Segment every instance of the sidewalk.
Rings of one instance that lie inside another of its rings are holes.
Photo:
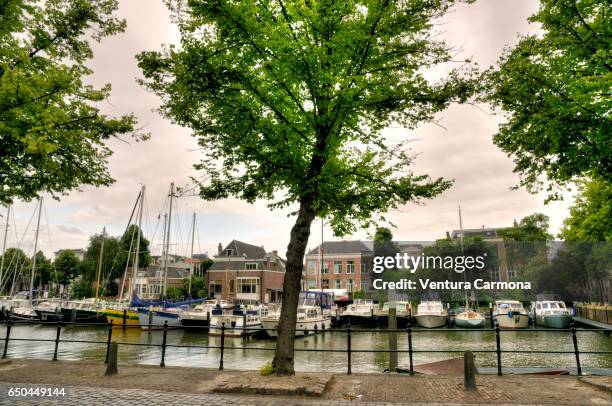
[[[219,371],[210,369],[127,365],[119,365],[119,374],[111,377],[103,376],[105,368],[103,363],[14,359],[10,363],[0,364],[0,404],[16,404],[16,398],[9,398],[7,392],[10,387],[48,387],[57,386],[66,388],[66,398],[44,398],[45,404],[79,405],[111,403],[115,406],[146,403],[153,405],[185,404],[225,405],[230,404],[242,405],[345,404],[350,400],[365,404],[423,404],[427,403],[448,404],[499,404],[612,405],[612,399],[609,392],[570,376],[477,376],[478,391],[464,392],[462,377],[452,376],[411,376],[392,374],[358,374],[352,375],[300,374],[295,381],[306,378],[314,380],[329,379],[321,396],[288,396],[250,395],[230,393],[214,393],[221,383],[230,381],[249,382],[259,375],[255,372],[231,371]],[[18,399],[20,404],[39,404],[43,399],[31,397]],[[274,377],[260,378],[274,381]]]

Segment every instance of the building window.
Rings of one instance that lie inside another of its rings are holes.
[[[354,274],[355,272],[355,266],[354,261],[351,260],[346,262],[346,273],[349,274]]]
[[[306,270],[307,274],[312,275],[316,274],[317,272],[317,261],[313,260],[308,260],[306,266]]]
[[[363,261],[361,263],[361,273],[363,274],[368,273],[368,266],[367,262]]]
[[[209,296],[214,297],[220,296],[222,293],[222,281],[217,281],[215,280],[210,282],[209,287]]]
[[[322,270],[321,274],[328,274],[329,272],[329,263],[325,261],[323,263]]]
[[[232,249],[228,249],[225,251],[225,255],[228,256],[232,256],[233,252],[233,250]]]
[[[321,288],[324,289],[328,289],[330,288],[329,284],[329,280],[327,279],[322,279],[321,284]]]
[[[259,293],[260,278],[244,278],[240,277],[242,278],[237,278],[237,283],[238,293],[247,294],[255,294]]]
[[[335,281],[335,285],[334,288],[337,289],[341,289],[341,281],[340,279],[336,279]]]
[[[352,279],[347,279],[346,284],[347,282],[347,291],[349,292],[353,292],[354,290],[354,280]]]
[[[257,263],[246,263],[245,265],[245,269],[248,270],[257,270]]]
[[[333,265],[334,273],[335,274],[341,274],[342,272],[342,261],[334,261]]]
[[[316,289],[316,281],[314,280],[309,280],[308,283],[308,288],[311,289]]]
[[[511,267],[509,267],[508,270],[508,276],[509,280],[514,280],[517,276],[517,274],[515,270]]]
[[[368,291],[368,282],[366,281],[362,281],[361,284],[361,291],[364,292]]]

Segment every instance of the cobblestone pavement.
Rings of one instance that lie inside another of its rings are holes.
[[[43,385],[0,383],[0,405],[60,405],[64,406],[107,405],[119,406],[134,405],[160,406],[177,405],[217,405],[221,406],[232,405],[240,406],[245,405],[287,406],[294,405],[349,405],[355,403],[347,401],[316,400],[304,398],[288,398],[272,396],[254,396],[203,394],[184,394],[173,392],[166,392],[138,389],[119,389],[88,387],[79,387],[69,386],[65,387],[65,396],[42,397],[30,396],[8,397],[9,388],[60,388],[54,385]],[[359,402],[360,405],[387,405],[391,403],[384,403]]]

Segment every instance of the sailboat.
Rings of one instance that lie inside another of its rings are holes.
[[[458,313],[455,317],[455,325],[460,328],[482,328],[485,324],[485,317],[481,314],[477,312],[472,310],[469,306],[467,291],[465,291],[465,311]],[[462,255],[464,254],[464,247],[463,234],[462,221],[461,210],[460,205],[458,211],[459,213],[460,239]],[[464,281],[465,283],[467,270],[463,273],[464,277]]]
[[[157,328],[161,328],[166,322],[169,327],[181,327],[179,316],[183,309],[175,304],[171,304],[166,301],[167,282],[171,228],[172,213],[174,193],[174,183],[172,182],[170,187],[169,198],[169,207],[168,212],[165,216],[165,224],[164,235],[165,243],[163,268],[164,270],[164,275],[162,289],[162,295],[163,299],[160,306],[149,306],[149,308],[139,308],[138,310],[141,328],[145,330]]]
[[[37,318],[37,315],[34,309],[34,297],[35,293],[34,288],[34,281],[35,277],[38,242],[43,199],[39,198],[37,221],[37,226],[35,234],[34,250],[32,260],[30,283],[28,297],[29,301],[22,304],[24,305],[13,309],[13,310],[10,316],[12,320],[33,320]]]
[[[62,321],[76,323],[98,323],[102,324],[108,322],[106,316],[102,310],[104,306],[99,302],[100,280],[102,272],[104,249],[104,244],[106,233],[105,228],[103,228],[101,242],[100,250],[97,267],[96,278],[96,293],[95,298],[68,301],[64,303],[60,310],[62,315]]]
[[[140,327],[140,317],[137,309],[130,307],[131,295],[127,302],[103,309],[103,311],[109,322],[112,322],[115,328],[133,327]],[[136,234],[136,244],[134,254],[132,276],[128,290],[130,292],[134,290],[136,285],[136,279],[139,268],[140,240],[142,226],[142,222],[144,199],[146,187],[143,185],[137,199],[136,204],[138,206],[137,221],[138,231]],[[122,285],[119,293],[120,297],[123,295],[125,282],[127,278],[128,274],[129,261],[127,261],[124,276],[122,280]],[[129,222],[131,223],[131,218]]]

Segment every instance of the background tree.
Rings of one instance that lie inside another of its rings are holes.
[[[150,242],[144,236],[142,230],[139,230],[137,225],[131,224],[121,238],[120,242],[121,250],[118,259],[119,269],[124,270],[126,265],[126,264],[131,268],[134,264],[136,245],[136,239],[140,233],[139,261],[138,262],[139,268],[145,268],[150,264],[151,258],[149,248]]]
[[[610,59],[610,7],[608,2],[596,0],[540,0],[540,10],[528,20],[540,24],[544,33],[523,37],[515,47],[506,51],[499,61],[499,68],[488,73],[488,101],[506,113],[507,122],[501,125],[494,139],[495,144],[509,155],[514,157],[515,169],[521,176],[520,184],[532,192],[541,190],[545,182],[551,198],[556,198],[555,187],[582,177],[593,176],[612,182],[612,130],[610,119],[610,83],[612,79]]]
[[[579,193],[573,205],[570,209],[570,216],[564,220],[564,226],[559,236],[566,241],[612,241],[612,183],[602,180],[592,180],[579,182]]]
[[[111,295],[116,294],[116,286],[112,281],[124,274],[124,269],[119,261],[123,255],[121,243],[118,238],[106,235],[104,238],[104,246],[102,270],[100,280],[101,294]],[[95,285],[102,239],[102,234],[96,234],[90,238],[90,241],[85,253],[82,265],[82,279],[90,283],[95,295],[94,283]]]
[[[34,286],[39,287],[44,289],[45,286],[57,281],[57,279],[53,265],[50,260],[46,257],[42,251],[38,251],[36,255],[36,262],[35,277]]]
[[[62,250],[55,259],[54,264],[55,271],[57,272],[58,282],[61,284],[67,285],[81,273],[80,266],[80,260],[73,251],[69,250]]]
[[[411,157],[404,142],[389,142],[380,131],[395,122],[411,130],[422,122],[428,121],[454,101],[465,101],[472,91],[472,84],[466,81],[458,70],[450,70],[444,79],[428,81],[421,73],[426,69],[451,60],[449,49],[432,34],[433,21],[443,16],[455,1],[410,2],[383,0],[347,1],[246,0],[238,2],[226,0],[169,0],[169,4],[181,34],[181,47],[168,46],[163,52],[143,52],[137,57],[148,87],[162,97],[161,112],[175,122],[192,129],[206,155],[197,168],[205,171],[205,179],[200,181],[200,196],[210,200],[233,196],[252,202],[258,199],[272,200],[270,208],[293,207],[295,217],[288,247],[283,300],[274,363],[277,374],[294,374],[294,333],[303,259],[312,221],[317,217],[325,218],[338,236],[351,233],[359,226],[368,227],[384,218],[384,212],[408,202],[434,197],[450,186],[450,182],[410,172]]]
[[[112,152],[103,144],[107,138],[133,132],[135,121],[132,114],[112,119],[100,113],[96,105],[109,96],[110,84],[98,89],[83,82],[83,78],[93,72],[85,65],[93,55],[90,43],[125,30],[125,22],[112,16],[117,7],[117,0],[46,0],[42,1],[9,0],[0,2],[0,149],[2,156],[0,163],[0,202],[10,203],[16,198],[27,200],[37,197],[43,191],[56,196],[84,184],[95,185],[109,185],[113,181],[106,167],[108,157]],[[146,135],[136,135],[136,139],[145,139]]]
[[[5,256],[3,279],[0,283],[0,292],[10,292],[14,280],[15,282],[15,290],[21,289],[25,284],[26,276],[28,276],[26,289],[29,289],[31,265],[30,258],[26,255],[24,251],[18,248],[10,247],[12,248],[7,248],[4,254]]]
[[[189,278],[184,278],[182,282],[183,284],[181,295],[185,297],[200,298],[205,298],[208,296],[207,283],[206,279],[207,278],[193,275],[191,279],[191,293],[189,290]]]

